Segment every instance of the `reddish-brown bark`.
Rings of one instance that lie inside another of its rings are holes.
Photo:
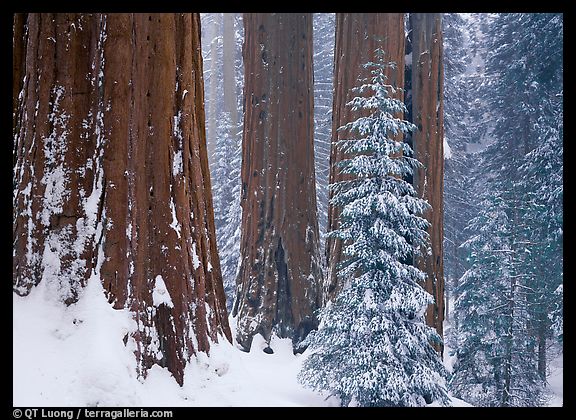
[[[374,60],[374,51],[380,47],[385,53],[384,60],[396,62],[396,71],[390,68],[387,75],[391,84],[401,88],[404,84],[405,42],[403,13],[337,13],[336,19],[333,117],[329,183],[334,183],[345,179],[336,166],[343,158],[341,151],[335,147],[335,143],[345,137],[346,133],[340,132],[338,128],[356,119],[362,115],[360,111],[353,111],[345,104],[358,94],[351,91],[353,87],[358,86],[359,80],[370,76],[369,71],[362,66],[366,63]],[[328,271],[324,294],[326,299],[333,299],[342,286],[337,276],[337,264],[343,260],[341,239],[328,238],[326,248]],[[330,205],[328,215],[328,232],[337,229],[340,211],[338,207]],[[403,91],[397,90],[397,98],[403,100]]]
[[[24,79],[26,52],[26,25],[27,15],[24,13],[15,13],[13,19],[13,66],[12,70],[13,80],[13,135],[17,133],[19,128],[19,111],[20,94],[24,83]],[[15,153],[13,157],[17,157]]]
[[[187,359],[197,351],[209,352],[210,340],[217,341],[219,333],[231,340],[215,240],[210,181],[206,155],[199,15],[195,14],[134,14],[54,15],[32,14],[28,17],[28,38],[26,65],[27,84],[22,109],[23,128],[18,135],[17,149],[22,151],[16,165],[13,283],[16,293],[25,294],[42,280],[68,304],[75,302],[82,287],[91,276],[99,278],[114,308],[130,308],[138,328],[132,333],[141,376],[155,363],[168,368],[180,384]],[[152,292],[163,282],[173,305],[155,303]],[[46,252],[58,263],[54,266],[46,265]],[[43,178],[54,181],[55,186],[44,185]],[[53,191],[62,193],[56,199],[48,195]]]
[[[437,13],[415,13],[410,15],[413,65],[412,70],[412,121],[418,128],[412,135],[415,157],[425,166],[414,174],[414,184],[420,196],[428,201],[433,208],[424,215],[430,223],[429,231],[431,242],[431,255],[418,259],[417,264],[426,274],[425,289],[434,297],[435,303],[430,305],[425,314],[427,324],[435,328],[439,334],[443,336],[444,304],[443,243],[443,183],[444,163],[443,138],[444,134],[443,121],[443,58],[441,15]],[[437,349],[442,352],[442,345]]]
[[[93,51],[98,30],[98,19],[91,15],[83,16],[71,14],[29,14],[26,23],[28,35],[26,42],[25,77],[21,101],[17,112],[20,123],[15,143],[16,161],[14,176],[13,271],[14,290],[20,294],[26,294],[44,278],[59,291],[60,298],[67,303],[74,302],[90,274],[84,235],[86,215],[79,204],[91,193],[94,174],[85,164],[95,155],[95,135],[84,129],[83,121],[95,108],[90,79],[95,72],[91,69]]]
[[[269,341],[273,332],[282,337],[291,337],[295,345],[318,323],[313,312],[319,307],[321,272],[318,250],[318,227],[316,211],[313,135],[312,14],[244,14],[245,34],[244,56],[245,74],[245,116],[243,136],[242,195],[242,210],[241,264],[237,284],[237,291],[233,312],[238,320],[237,340],[246,349],[250,348],[253,336],[259,333]]]

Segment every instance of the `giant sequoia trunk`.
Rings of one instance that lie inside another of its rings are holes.
[[[132,340],[141,376],[155,363],[167,367],[181,385],[186,360],[197,351],[208,352],[211,341],[223,334],[230,340],[219,262],[216,250],[212,207],[205,141],[202,70],[198,14],[30,14],[26,21],[25,74],[17,117],[19,129],[15,136],[17,157],[14,175],[13,286],[15,293],[26,296],[35,285],[43,281],[48,291],[68,305],[78,300],[87,281],[101,281],[114,308],[127,308],[132,311],[137,327],[125,340]]]
[[[332,130],[332,143],[330,161],[330,184],[342,181],[344,177],[339,171],[337,165],[343,158],[342,152],[334,145],[347,134],[338,131],[338,128],[362,116],[361,111],[353,111],[345,104],[358,94],[351,91],[358,84],[359,80],[370,76],[370,72],[362,66],[366,63],[374,60],[374,53],[377,48],[383,49],[385,53],[384,60],[397,63],[396,71],[390,68],[387,75],[391,84],[401,88],[404,84],[405,42],[403,13],[337,13],[336,18],[336,32],[334,62],[334,92]],[[328,272],[324,293],[326,299],[334,299],[342,285],[337,276],[337,266],[344,257],[342,253],[342,241],[336,238],[328,238],[326,248]],[[340,208],[330,205],[328,215],[328,233],[338,228]],[[403,92],[398,89],[396,98],[403,100]]]
[[[268,341],[274,332],[281,337],[292,337],[295,345],[318,323],[313,312],[319,307],[321,272],[318,248],[318,229],[316,209],[313,137],[312,14],[244,14],[245,42],[244,48],[246,109],[243,135],[241,264],[237,281],[237,291],[233,311],[238,320],[237,340],[246,349],[250,348],[253,336],[259,333]]]
[[[26,23],[27,15],[23,13],[15,13],[13,19],[13,104],[13,136],[15,136],[19,129],[19,120],[18,115],[19,103],[21,99],[20,94],[24,81],[24,77],[26,54],[26,39],[27,35],[26,30]],[[13,164],[17,163],[16,162],[17,153],[13,153]]]
[[[428,201],[433,208],[424,215],[430,223],[431,254],[416,261],[419,268],[426,273],[425,289],[434,297],[435,302],[428,307],[425,316],[427,324],[435,328],[439,334],[443,336],[444,304],[443,241],[443,187],[444,161],[443,140],[444,136],[443,117],[443,56],[441,14],[436,13],[415,13],[410,15],[412,55],[413,59],[411,78],[411,91],[412,103],[411,107],[412,121],[418,127],[411,137],[416,158],[425,166],[414,173],[414,184],[420,196]],[[442,346],[438,349],[442,352]]]

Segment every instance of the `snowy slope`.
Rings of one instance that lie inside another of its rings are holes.
[[[292,354],[290,340],[274,339],[271,344],[274,354],[266,354],[262,350],[265,346],[263,339],[257,335],[250,353],[244,353],[223,339],[212,347],[210,359],[203,352],[187,366],[183,388],[179,386],[167,370],[156,366],[151,369],[146,380],[140,382],[136,376],[136,366],[129,339],[127,348],[123,343],[123,337],[135,327],[127,311],[115,310],[107,303],[99,281],[91,279],[78,303],[67,308],[54,304],[52,298],[41,283],[26,297],[13,296],[13,406],[263,406],[323,406],[338,405],[337,401],[324,397],[302,387],[296,382],[296,375],[301,366],[302,356]]]
[[[43,281],[26,297],[13,296],[13,404],[19,406],[79,406],[139,404],[141,400],[135,390],[139,383],[135,377],[136,367],[135,359],[124,346],[122,339],[133,326],[127,312],[113,310],[105,299],[100,283],[91,279],[78,303],[67,308],[55,304]]]
[[[563,351],[560,349],[550,361],[549,371],[547,381],[548,401],[546,406],[557,407],[563,406]],[[445,340],[443,359],[444,365],[451,374],[457,358],[454,351]],[[454,299],[451,296],[448,303],[449,313],[443,324],[445,337],[452,333],[451,331],[452,325],[451,320],[453,315],[451,310],[455,305]],[[454,406],[468,406],[472,407],[472,405],[460,399],[450,396]]]
[[[551,394],[550,399],[547,406],[558,407],[563,406],[563,352],[557,356],[550,361],[550,369],[547,380],[548,382],[548,390]]]
[[[296,376],[306,355],[293,355],[290,340],[274,338],[271,343],[274,354],[267,354],[262,351],[266,345],[261,336],[256,336],[250,354],[241,351],[223,339],[212,347],[210,358],[202,352],[189,364],[185,373],[184,386],[180,387],[168,371],[158,366],[153,367],[144,381],[136,378],[136,364],[129,339],[124,346],[123,337],[135,327],[128,312],[123,310],[114,310],[106,301],[100,282],[93,277],[89,282],[77,304],[67,308],[54,303],[53,297],[42,283],[26,297],[13,296],[13,406],[138,406],[142,407],[161,406],[167,407],[186,406],[338,406],[339,402],[335,397],[327,398],[297,384]],[[549,405],[562,406],[562,354],[552,361],[549,383],[554,395]],[[453,406],[471,406],[466,402],[452,398]],[[445,362],[449,367],[453,361],[447,358]]]

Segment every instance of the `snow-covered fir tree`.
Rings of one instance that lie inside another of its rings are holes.
[[[563,271],[563,147],[562,98],[556,97],[553,92],[550,98],[541,102],[536,123],[538,136],[535,148],[525,156],[523,165],[519,169],[521,177],[518,184],[523,193],[525,204],[524,218],[529,225],[524,238],[527,284],[531,292],[529,299],[531,315],[530,332],[538,337],[538,370],[542,379],[546,380],[548,343],[553,336],[562,337],[561,328],[554,330],[553,325],[560,326],[562,322],[562,295],[557,292],[558,288],[562,291]],[[539,90],[535,84],[534,89]]]
[[[562,308],[562,294],[557,290],[562,290],[563,274],[563,72],[563,20],[561,14],[530,14],[524,21],[527,34],[522,37],[526,56],[527,69],[523,78],[525,95],[530,98],[526,112],[529,116],[529,131],[531,140],[531,149],[524,157],[519,173],[518,187],[526,204],[525,218],[530,225],[525,236],[527,283],[532,291],[530,302],[532,321],[530,331],[538,337],[538,369],[542,379],[546,379],[547,352],[554,337],[562,338]],[[537,37],[533,34],[543,34]]]
[[[458,13],[443,14],[442,24],[443,28],[444,52],[443,60],[444,68],[444,129],[445,134],[444,209],[444,272],[446,279],[447,301],[452,294],[455,281],[460,278],[466,269],[466,262],[459,247],[464,240],[464,227],[472,217],[474,201],[471,196],[470,179],[472,166],[466,148],[472,137],[470,119],[471,100],[474,86],[467,73],[471,55],[469,51],[472,42],[468,35],[469,23]]]
[[[551,329],[555,337],[561,342],[563,342],[563,285],[561,284],[554,292],[557,302],[556,306],[552,310],[548,317],[551,323]]]
[[[239,141],[240,137],[231,135],[234,131],[227,112],[223,112],[217,128],[216,146],[213,158],[212,170],[213,196],[215,225],[217,232],[217,243],[221,266],[224,288],[227,298],[227,308],[231,309],[233,300],[239,255],[241,215],[240,197],[241,181],[240,173],[241,169],[241,145]]]
[[[215,225],[218,230],[223,224],[228,204],[231,200],[231,191],[228,184],[229,175],[231,170],[231,159],[233,152],[233,142],[230,135],[230,131],[231,125],[228,113],[222,112],[216,128],[216,141],[214,154],[212,158],[211,171],[214,212]]]
[[[562,131],[562,16],[558,14],[534,14],[518,13],[493,15],[484,28],[490,43],[487,50],[482,102],[488,104],[485,116],[489,144],[481,153],[475,188],[484,199],[477,216],[469,223],[465,248],[469,251],[471,268],[461,279],[455,310],[459,317],[457,361],[451,383],[454,394],[478,405],[507,406],[525,406],[542,405],[548,360],[547,351],[554,326],[561,326],[562,254],[562,198],[563,194]]]
[[[466,151],[471,153],[480,151],[490,139],[494,123],[494,117],[490,112],[489,99],[490,95],[486,93],[488,75],[486,71],[486,58],[490,48],[489,41],[488,29],[496,14],[484,13],[475,13],[471,14],[454,14],[463,18],[461,29],[463,33],[465,45],[463,49],[450,51],[450,46],[446,45],[449,51],[445,51],[445,61],[459,61],[446,57],[451,53],[459,55],[466,64],[466,71],[454,81],[457,85],[465,86],[465,91],[461,92],[462,97],[467,99],[466,116],[461,119],[468,138]],[[446,79],[445,89],[449,91],[452,87],[447,85],[451,83]],[[450,69],[446,68],[446,77],[450,76]],[[460,98],[451,98],[455,102],[460,102]],[[474,167],[475,163],[469,162],[470,166]],[[448,38],[446,44],[452,43]],[[477,205],[479,200],[473,200]],[[446,36],[450,37],[451,30]]]
[[[341,263],[338,274],[346,284],[334,300],[320,312],[320,328],[308,337],[309,353],[298,378],[305,385],[338,396],[342,405],[379,406],[422,406],[433,401],[449,404],[444,384],[445,370],[430,342],[441,339],[433,329],[425,325],[423,314],[432,297],[420,286],[425,274],[409,262],[427,246],[427,221],[420,216],[429,206],[427,202],[417,197],[414,187],[404,179],[419,165],[408,144],[400,140],[403,135],[416,127],[397,116],[406,111],[404,104],[393,97],[395,87],[387,83],[384,69],[393,63],[383,62],[383,50],[376,50],[377,61],[365,64],[372,76],[354,90],[359,94],[347,104],[354,110],[361,110],[367,115],[340,127],[351,136],[336,145],[348,156],[340,164],[341,171],[353,178],[333,185],[333,203],[342,208],[340,228],[329,233],[343,240],[346,259]]]
[[[523,270],[524,255],[516,243],[518,220],[515,216],[516,209],[510,188],[487,191],[479,214],[471,220],[466,233],[474,233],[463,246],[468,251],[471,268],[460,278],[456,293],[458,297],[454,308],[459,313],[458,333],[455,345],[457,358],[450,384],[450,388],[454,395],[478,406],[527,406],[539,404],[543,384],[537,374],[535,353],[531,350],[534,346],[534,337],[526,334],[530,319],[528,300],[530,293]]]

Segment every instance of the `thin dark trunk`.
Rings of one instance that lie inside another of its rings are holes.
[[[234,23],[234,14],[230,13],[224,13],[223,15],[222,50],[223,60],[222,67],[224,105],[225,111],[230,115],[231,129],[230,138],[236,138],[238,130],[238,110],[236,90],[235,67],[235,57],[236,49]]]
[[[505,344],[503,366],[503,374],[504,386],[502,392],[502,397],[501,406],[506,407],[511,405],[510,396],[511,398],[512,367],[513,359],[512,361],[513,343],[513,335],[514,333],[513,322],[515,314],[514,299],[514,292],[516,285],[516,281],[515,276],[512,276],[510,280],[510,287],[508,299],[508,311],[506,315],[509,320],[509,324],[506,332],[506,336],[504,340]]]
[[[548,323],[547,316],[546,312],[542,311],[539,315],[538,324],[538,373],[540,377],[544,384],[546,383],[547,367],[547,345]]]

